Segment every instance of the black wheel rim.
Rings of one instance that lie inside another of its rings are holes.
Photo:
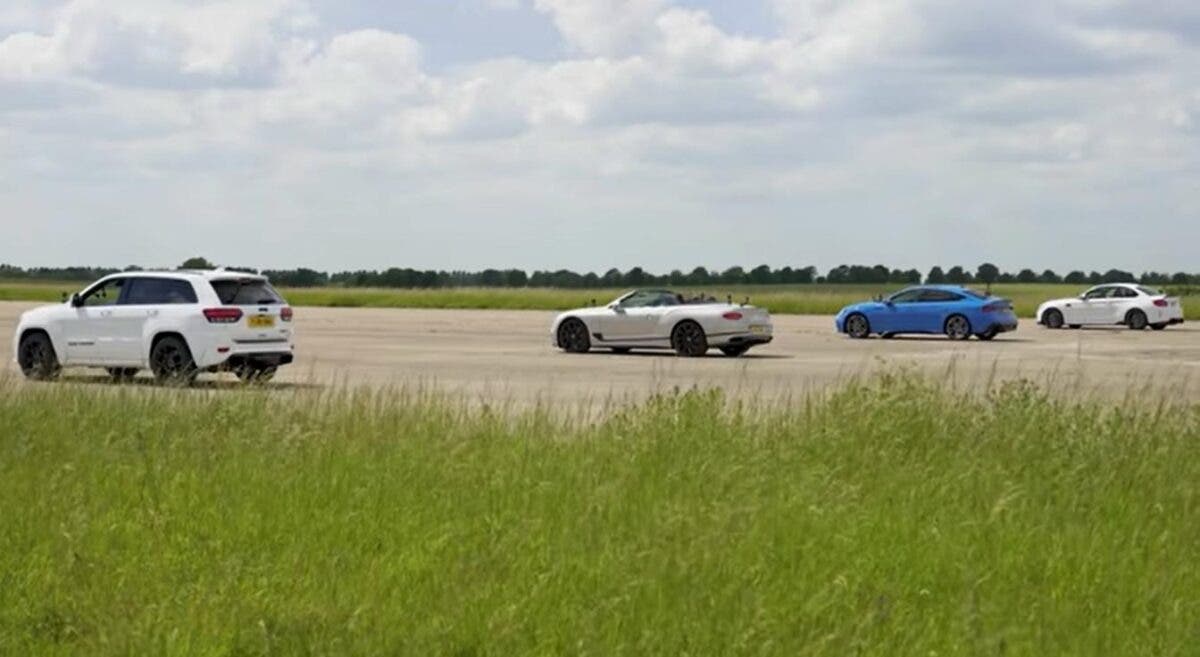
[[[867,331],[867,323],[865,318],[861,316],[855,315],[848,320],[848,333],[854,337],[862,337],[866,335]]]
[[[569,351],[583,351],[587,349],[589,345],[589,340],[587,335],[586,328],[582,323],[576,320],[571,320],[563,324],[560,329],[559,342],[561,347]]]
[[[961,339],[969,334],[969,325],[966,319],[961,317],[952,317],[947,323],[947,333],[951,338]]]
[[[20,346],[19,362],[22,370],[27,373],[35,371],[41,373],[48,369],[48,361],[46,347],[40,340],[28,340]]]
[[[174,343],[160,345],[154,352],[154,369],[156,373],[165,378],[174,379],[183,379],[190,371],[190,357],[182,348]]]
[[[698,355],[702,353],[706,350],[706,339],[702,329],[697,325],[688,323],[680,326],[676,331],[676,349],[679,351],[688,355]]]

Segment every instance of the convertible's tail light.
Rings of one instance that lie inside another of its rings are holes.
[[[1157,307],[1166,307],[1169,305],[1167,299],[1155,299],[1152,304]]]
[[[743,314],[739,312],[735,311],[730,311],[723,314],[722,317],[727,320],[734,321],[740,320],[743,318]]]
[[[288,322],[292,321],[293,317],[293,311],[291,307],[286,306],[281,309],[280,314],[282,321]]]
[[[220,323],[229,324],[239,322],[243,315],[241,310],[237,308],[209,308],[203,310],[203,313],[209,323]]]

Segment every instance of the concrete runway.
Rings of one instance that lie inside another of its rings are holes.
[[[622,355],[599,351],[584,355],[564,354],[550,345],[550,312],[514,311],[297,308],[297,363],[282,370],[274,385],[281,387],[347,385],[414,387],[464,394],[477,400],[525,403],[539,400],[603,402],[610,399],[631,399],[674,388],[719,386],[734,394],[781,398],[882,369],[909,367],[950,381],[953,385],[979,388],[993,379],[1027,378],[1063,391],[1121,397],[1155,388],[1179,399],[1200,400],[1200,327],[1191,323],[1158,332],[1114,328],[1049,331],[1023,319],[1020,330],[989,341],[953,342],[937,335],[854,341],[835,333],[830,316],[775,316],[775,341],[735,360],[714,351],[708,358],[684,359],[665,352]],[[1,371],[17,372],[11,354],[11,338],[19,313],[33,304],[0,302]],[[68,372],[71,382],[103,381],[99,369]],[[221,374],[218,380],[233,381],[232,375]]]

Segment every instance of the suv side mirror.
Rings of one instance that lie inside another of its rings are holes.
[[[71,296],[70,302],[72,307],[78,308],[83,306],[83,300],[77,292]]]

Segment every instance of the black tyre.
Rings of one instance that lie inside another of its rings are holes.
[[[1126,317],[1126,324],[1130,330],[1144,330],[1148,324],[1148,319],[1143,311],[1135,309],[1130,311]]]
[[[961,315],[952,315],[945,321],[944,330],[945,334],[952,340],[968,340],[972,333],[969,320],[965,317]]]
[[[1166,323],[1156,323],[1150,325],[1152,330],[1159,331],[1163,330],[1168,327]]]
[[[856,339],[863,339],[869,337],[870,333],[870,325],[866,316],[859,313],[855,313],[846,318],[845,325],[846,332],[849,337]]]
[[[245,365],[233,369],[236,376],[242,381],[248,383],[266,383],[273,379],[277,372],[278,368],[274,366],[262,366]]]
[[[50,339],[44,333],[29,333],[19,342],[17,358],[21,371],[29,380],[51,380],[57,377],[61,372],[61,367]]]
[[[720,347],[720,351],[725,355],[729,357],[739,357],[747,353],[750,348],[750,345],[729,345],[727,346]]]
[[[1064,319],[1061,311],[1052,308],[1045,311],[1043,315],[1042,322],[1045,327],[1051,329],[1061,329],[1064,325]]]
[[[627,347],[614,347],[610,350],[615,354],[627,354],[631,352],[631,348]]]
[[[158,340],[151,349],[150,360],[151,369],[157,379],[161,382],[172,385],[190,385],[199,374],[188,346],[182,339],[174,336],[167,336]]]
[[[129,382],[135,377],[139,370],[135,368],[106,368],[106,370],[112,379],[116,382]]]
[[[560,348],[569,353],[585,353],[591,349],[590,337],[586,325],[580,320],[576,318],[568,318],[561,323],[558,329],[557,341]]]
[[[701,326],[691,320],[680,322],[671,333],[671,345],[677,355],[685,357],[699,357],[704,355],[708,349],[707,338]]]

